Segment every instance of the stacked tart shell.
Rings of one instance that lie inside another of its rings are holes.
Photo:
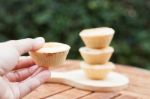
[[[106,27],[102,27],[98,28],[95,28],[82,30],[79,34],[83,41],[85,45],[85,47],[81,47],[79,50],[79,51],[81,55],[84,60],[84,62],[81,62],[80,65],[87,77],[91,79],[105,79],[109,73],[110,72],[115,69],[115,65],[111,62],[109,62],[110,59],[114,51],[114,48],[109,46],[111,42],[115,32],[112,28]]]

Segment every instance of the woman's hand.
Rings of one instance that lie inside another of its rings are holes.
[[[0,99],[19,99],[26,95],[34,89],[38,87],[40,85],[45,82],[49,79],[50,73],[47,69],[40,67],[34,64],[33,60],[28,56],[29,57],[22,56],[21,58],[21,55],[27,52],[32,50],[36,50],[42,47],[42,46],[45,42],[46,41],[42,38],[41,37],[34,39],[30,39],[14,40],[2,43],[0,43],[0,83]]]

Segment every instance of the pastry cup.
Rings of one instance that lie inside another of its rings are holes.
[[[101,27],[99,28],[95,28],[82,30],[80,33],[81,34],[79,34],[86,46],[86,47],[93,48],[103,48],[109,46],[110,43],[113,37],[115,31],[111,28],[105,27]]]
[[[70,46],[67,45],[62,43],[52,42],[48,42],[50,43],[45,43],[43,47],[40,49],[36,51],[30,51],[29,53],[31,57],[32,57],[36,64],[40,66],[47,67],[47,68],[51,66],[55,66],[61,64],[65,61],[69,51],[70,47]]]
[[[93,65],[83,62],[82,63],[81,61],[80,66],[83,70],[85,74],[89,79],[93,79],[98,80],[105,79],[107,77],[108,73],[115,69],[115,65],[111,62],[108,62],[104,64],[100,65]]]
[[[81,47],[79,50],[80,53],[85,62],[89,63],[90,64],[103,64],[107,62],[108,62],[112,55],[114,51],[114,48],[112,47],[108,47],[101,49],[94,49],[85,47]]]

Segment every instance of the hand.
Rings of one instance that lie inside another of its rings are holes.
[[[21,55],[27,52],[32,50],[36,50],[42,47],[42,46],[45,42],[45,40],[43,38],[39,37],[40,38],[33,39],[29,39],[15,40],[2,43],[0,43],[0,76],[0,99],[19,99],[26,95],[34,89],[38,87],[40,85],[48,80],[50,75],[50,72],[47,70],[34,64],[33,60],[28,56],[29,57],[22,56],[21,58]]]

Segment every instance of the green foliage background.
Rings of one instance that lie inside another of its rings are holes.
[[[72,48],[68,58],[77,59],[81,59],[80,55],[78,52],[79,47],[83,46],[83,43],[78,35],[81,30],[87,28],[106,26],[111,27],[115,29],[116,33],[111,45],[115,47],[115,52],[111,60],[117,63],[132,65],[150,69],[150,0],[0,0],[0,41],[4,41],[12,39],[18,39],[30,37],[33,38],[39,36],[43,37],[48,41],[56,41],[65,43],[70,44]]]

